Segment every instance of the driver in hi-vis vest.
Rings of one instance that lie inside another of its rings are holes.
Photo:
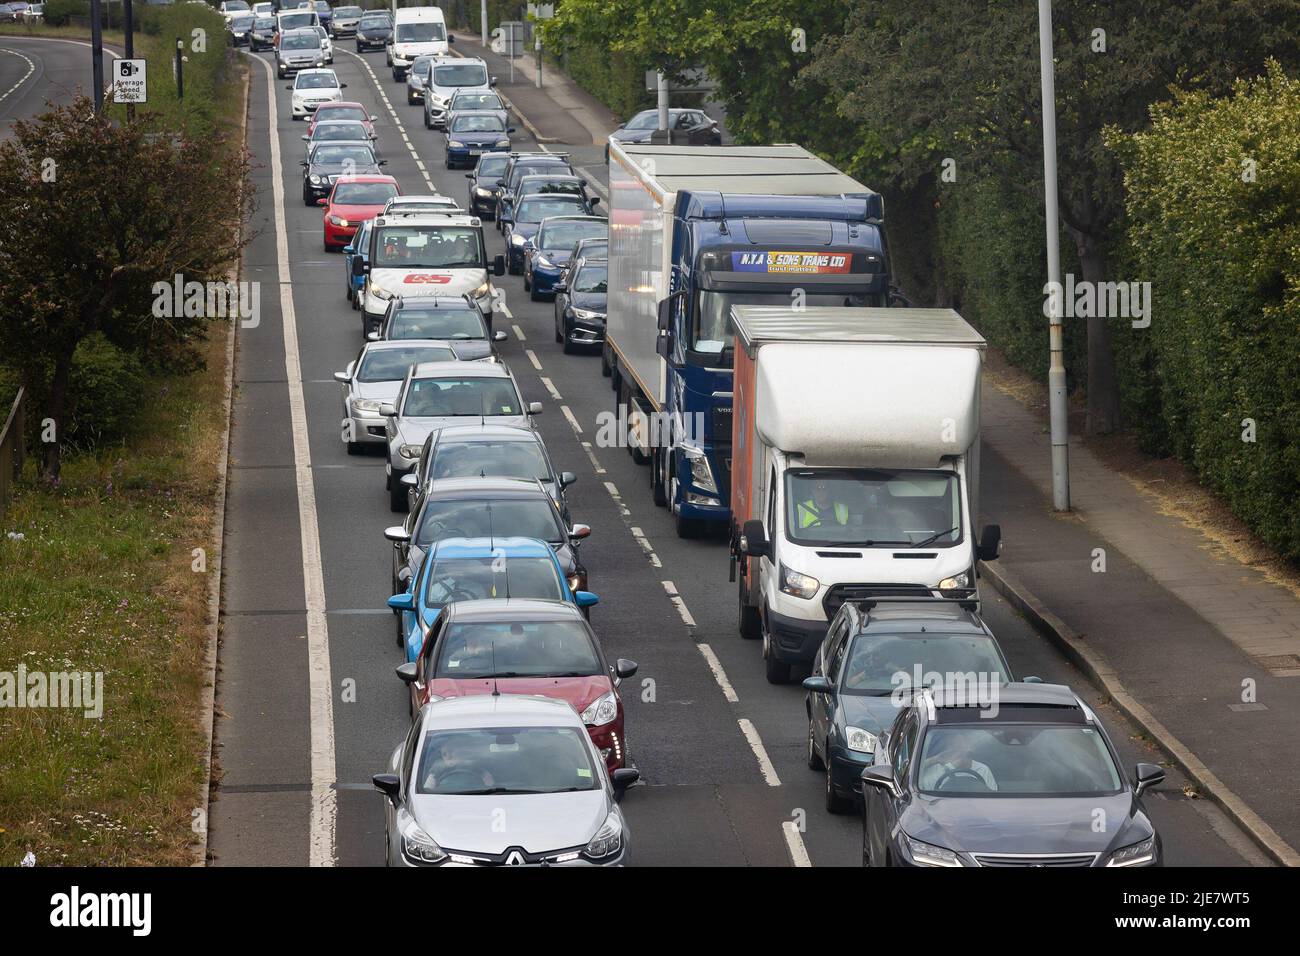
[[[846,525],[848,520],[848,508],[844,503],[831,500],[828,484],[825,480],[819,480],[814,483],[813,496],[796,504],[796,514],[799,528],[819,527],[831,524]]]

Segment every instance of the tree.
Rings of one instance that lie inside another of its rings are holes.
[[[904,180],[932,173],[943,157],[956,157],[960,168],[973,172],[998,170],[1022,187],[1028,200],[1042,203],[1041,105],[1036,4],[1024,0],[942,0],[921,5],[910,0],[859,0],[848,31],[822,42],[806,75],[831,89],[841,116],[886,135],[894,149],[895,171]],[[1237,76],[1260,74],[1270,54],[1292,68],[1296,64],[1300,6],[1295,0],[1197,0],[1179,4],[1144,0],[1056,0],[1054,14],[1060,203],[1063,224],[1074,243],[1085,282],[1109,280],[1110,252],[1123,210],[1123,186],[1118,165],[1102,138],[1108,125],[1130,131],[1146,126],[1148,105],[1164,97],[1171,83],[1221,94]],[[1119,426],[1119,400],[1109,326],[1104,318],[1088,319],[1088,432],[1107,433]]]
[[[94,113],[90,101],[82,95],[31,120],[14,122],[12,138],[0,144],[0,354],[41,402],[40,418],[54,425],[41,455],[41,475],[52,480],[60,475],[62,426],[76,399],[69,391],[74,353],[81,342],[97,331],[116,346],[146,358],[202,335],[213,315],[176,315],[174,309],[155,309],[154,284],[181,275],[185,281],[221,281],[245,243],[239,226],[251,203],[247,156],[219,141],[164,137],[152,132],[150,114],[120,125]]]

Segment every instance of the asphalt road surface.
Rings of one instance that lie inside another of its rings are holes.
[[[79,92],[89,92],[92,88],[91,45],[81,41],[0,34],[0,137],[9,138],[12,120],[30,119],[43,112],[49,103],[67,103]],[[111,48],[106,47],[104,57],[105,78],[115,54]]]
[[[360,317],[346,302],[343,257],[322,251],[320,208],[303,206],[300,192],[303,124],[291,121],[284,81],[275,80],[267,54],[251,67],[250,140],[258,202],[242,277],[262,283],[259,324],[239,331],[226,533],[217,725],[219,781],[210,815],[212,857],[217,865],[380,865],[383,859],[381,796],[369,786],[409,727],[388,598],[391,547],[381,533],[400,519],[389,511],[382,456],[349,457],[340,439],[341,388],[331,379],[361,348]],[[641,670],[623,685],[630,756],[643,778],[625,797],[633,863],[670,865],[859,865],[862,826],[857,815],[832,816],[822,808],[822,777],[806,768],[804,694],[798,684],[776,688],[765,681],[757,644],[738,637],[725,542],[677,540],[667,514],[650,500],[647,473],[623,449],[597,447],[597,414],[615,407],[597,355],[564,356],[553,339],[553,305],[530,302],[519,276],[495,279],[506,296],[495,326],[511,333],[502,355],[518,377],[526,400],[545,404],[538,424],[557,467],[580,476],[569,492],[574,518],[594,528],[581,550],[600,600],[591,618],[609,656],[633,658]],[[466,179],[442,163],[442,134],[423,130],[420,108],[408,106],[379,52],[360,58],[340,42],[335,67],[353,98],[375,113],[383,156],[406,193],[438,192],[465,199]],[[1184,795],[1185,780],[1173,769],[1147,803],[1171,865],[1257,865],[1265,860],[1210,802]],[[1072,684],[1092,700],[1097,693],[987,587],[983,612],[1017,673]],[[1126,763],[1157,758],[1117,713],[1100,708]],[[599,178],[600,148],[574,147],[574,159]],[[504,250],[499,233],[485,221],[489,257]],[[536,149],[517,122],[516,149]]]

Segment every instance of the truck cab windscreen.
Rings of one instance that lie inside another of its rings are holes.
[[[727,368],[732,367],[734,344],[734,330],[729,319],[732,305],[765,305],[787,307],[791,305],[793,288],[767,292],[726,292],[703,290],[699,291],[687,345],[688,363]],[[802,301],[808,306],[841,306],[862,307],[875,304],[869,294],[848,295],[838,294],[807,294]]]
[[[865,469],[790,470],[785,481],[786,536],[794,543],[817,546],[874,547],[950,547],[962,541],[961,500],[958,475],[949,472]]]

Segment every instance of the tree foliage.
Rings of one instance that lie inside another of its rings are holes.
[[[118,348],[147,360],[204,334],[209,317],[155,314],[153,284],[181,274],[189,281],[222,280],[244,244],[238,225],[247,211],[247,159],[211,139],[167,138],[150,134],[148,116],[120,125],[94,114],[89,100],[82,96],[28,121],[15,122],[12,138],[0,144],[0,354],[41,400],[40,417],[53,422],[55,440],[44,444],[42,472],[57,478],[63,425],[75,399],[70,387],[74,356],[81,343],[96,333]]]

